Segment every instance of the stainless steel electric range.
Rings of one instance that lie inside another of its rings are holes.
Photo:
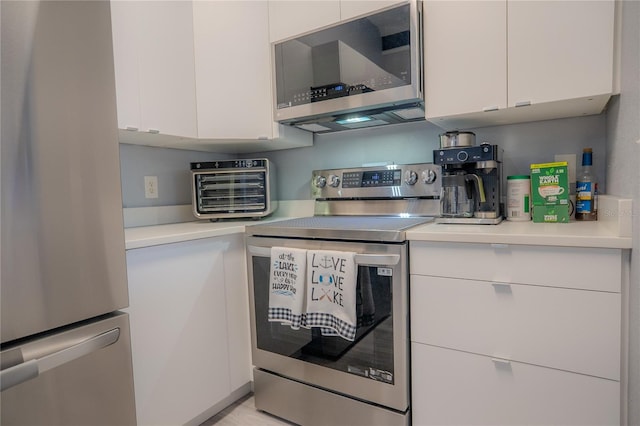
[[[405,236],[406,230],[430,221],[439,214],[440,167],[432,164],[411,164],[331,170],[313,171],[310,188],[315,202],[315,216],[247,226],[247,243],[255,398],[256,408],[302,425],[409,425],[410,409],[408,306],[408,243]],[[334,335],[328,335],[319,327],[297,328],[268,320],[271,264],[271,251],[273,247],[355,253],[354,261],[357,271],[355,283],[357,326],[353,341]]]

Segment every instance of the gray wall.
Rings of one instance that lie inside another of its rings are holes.
[[[438,136],[443,130],[427,122],[414,123],[349,131],[316,136],[312,147],[270,152],[259,154],[268,158],[275,163],[278,173],[278,198],[285,200],[300,199],[309,199],[311,171],[315,169],[353,167],[368,163],[385,162],[401,164],[433,161],[432,151],[438,148]],[[505,176],[513,174],[528,174],[530,163],[554,161],[554,154],[576,154],[579,163],[583,147],[592,147],[594,151],[594,168],[601,192],[605,194],[606,136],[606,114],[594,116],[473,129],[478,143],[486,141],[498,145],[504,149],[503,172]]]
[[[120,155],[123,201],[123,207],[128,208],[187,204],[191,204],[190,181],[190,162],[219,160],[234,157],[228,155],[134,145],[120,144]],[[158,199],[146,199],[144,192],[144,176],[158,176]]]
[[[630,286],[628,295],[629,305],[629,420],[628,425],[640,425],[640,169],[639,165],[640,161],[640,1],[622,1],[621,80],[620,96],[611,104],[607,118],[607,181],[611,193],[626,197],[633,198],[633,212],[622,212],[632,215],[633,229],[633,248],[631,254]]]

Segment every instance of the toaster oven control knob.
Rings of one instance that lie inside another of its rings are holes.
[[[414,171],[413,170],[409,170],[405,172],[405,183],[409,185],[413,185],[417,182],[418,178],[418,174]]]
[[[326,179],[324,176],[320,175],[319,175],[315,177],[315,179],[314,183],[317,188],[324,188],[326,185]]]
[[[436,171],[429,169],[422,171],[422,179],[425,184],[430,184],[434,183],[437,177]]]
[[[340,178],[336,175],[332,175],[334,174],[330,175],[329,176],[329,186],[334,187],[338,187],[340,184]]]

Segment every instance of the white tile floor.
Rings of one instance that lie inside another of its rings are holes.
[[[254,402],[253,394],[251,393],[225,409],[213,417],[205,421],[199,426],[210,426],[214,425],[219,426],[292,426],[294,424],[264,412],[256,410]]]

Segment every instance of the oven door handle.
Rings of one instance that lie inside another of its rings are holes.
[[[359,253],[355,255],[355,263],[358,265],[381,266],[390,266],[397,265],[400,260],[400,255],[396,254],[361,254]],[[270,247],[262,247],[249,245],[247,246],[249,254],[264,257],[270,257],[271,250]]]

